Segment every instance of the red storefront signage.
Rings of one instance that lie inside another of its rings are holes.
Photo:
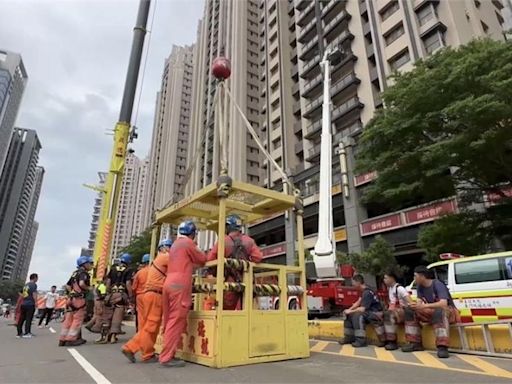
[[[501,194],[494,192],[488,192],[487,195],[487,200],[489,204],[490,205],[494,205],[498,203],[504,198]],[[504,187],[500,188],[500,191],[508,198],[512,198],[512,187],[508,186],[509,187]]]
[[[404,212],[405,216],[405,224],[416,224],[435,220],[436,219],[443,215],[456,212],[457,208],[455,200],[451,200],[432,204]]]
[[[263,258],[268,258],[280,255],[286,253],[286,244],[284,243],[280,244],[266,247],[261,250],[263,255]]]
[[[362,223],[361,224],[361,233],[363,236],[386,231],[396,229],[402,226],[401,214],[397,213],[398,214],[394,214],[378,218]]]
[[[366,184],[376,179],[377,178],[377,174],[376,170],[371,172],[360,175],[356,175],[354,179],[354,183],[356,187],[359,186]]]

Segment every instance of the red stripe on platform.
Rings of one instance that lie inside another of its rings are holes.
[[[473,316],[495,316],[497,315],[496,310],[495,308],[490,308],[486,309],[471,309],[471,312]]]

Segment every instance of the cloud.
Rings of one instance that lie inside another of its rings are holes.
[[[121,101],[138,1],[131,0],[3,0],[0,15],[0,48],[21,53],[29,76],[29,81],[16,125],[37,131],[43,147],[40,156],[40,163],[46,171],[36,219],[40,225],[30,270],[40,274],[41,289],[53,284],[64,284],[73,269],[81,247],[87,245],[93,203],[95,193],[82,187],[82,183],[96,183],[98,171],[108,169],[113,137],[105,135],[105,131],[113,128],[117,120]],[[198,19],[202,16],[203,0],[158,0],[154,22],[138,118],[139,138],[133,145],[138,156],[143,157],[149,152],[156,93],[159,89],[164,60],[170,53],[173,44],[190,44],[195,42]]]

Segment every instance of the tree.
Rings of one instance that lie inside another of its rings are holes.
[[[483,216],[467,208],[472,204],[482,202],[483,192],[491,192],[501,196],[505,205],[510,201],[502,189],[501,185],[512,183],[512,43],[484,39],[473,41],[456,49],[446,48],[424,60],[417,61],[412,71],[393,75],[394,84],[383,93],[385,108],[379,111],[366,127],[359,141],[358,172],[377,171],[379,178],[365,191],[365,201],[384,203],[395,209],[454,195],[456,190],[462,202],[461,210],[465,216],[459,217],[460,222],[481,220],[478,229],[489,234],[510,233],[510,216],[504,216],[500,210],[490,210]],[[443,220],[432,231],[438,231],[444,225],[453,230],[455,220]],[[429,248],[434,249],[433,238],[428,232],[423,239],[431,238]]]
[[[137,263],[141,261],[143,255],[150,252],[151,242],[151,230],[147,229],[139,235],[133,238],[128,246],[122,249],[121,253],[129,253],[132,257],[132,262]]]
[[[6,300],[10,298],[12,303],[16,303],[18,298],[18,294],[23,288],[24,282],[20,280],[15,281],[9,280],[0,280],[0,297]]]

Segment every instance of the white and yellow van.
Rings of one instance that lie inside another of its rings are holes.
[[[512,319],[512,251],[478,256],[456,258],[433,263],[427,267],[433,271],[436,278],[444,282],[448,287],[456,305],[460,312],[462,322],[477,322],[507,319]],[[408,287],[410,291],[414,291],[414,282]]]

